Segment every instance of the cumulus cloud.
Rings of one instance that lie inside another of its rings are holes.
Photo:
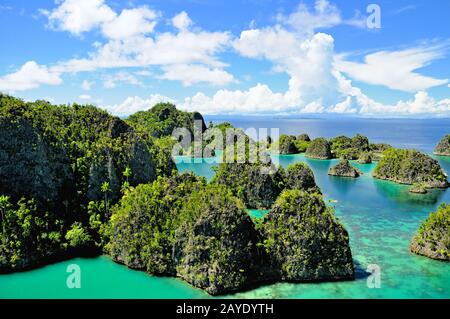
[[[78,35],[98,27],[106,39],[106,43],[96,43],[94,52],[89,53],[87,57],[63,61],[54,66],[55,72],[64,73],[91,72],[99,69],[158,66],[162,68],[163,74],[158,78],[179,81],[186,85],[203,82],[215,85],[224,85],[235,81],[233,76],[224,70],[227,65],[216,56],[231,44],[231,35],[227,32],[207,32],[200,29],[189,30],[193,22],[184,10],[172,18],[172,24],[175,28],[174,32],[167,32],[159,33],[155,32],[156,21],[160,14],[150,9],[146,6],[122,10],[120,14],[111,9],[103,0],[66,0],[57,2],[58,6],[52,11],[43,11],[49,20],[49,24],[57,29],[66,31]],[[174,74],[174,70],[186,70],[186,73]],[[191,72],[198,71],[197,75]]]
[[[21,68],[14,72],[0,78],[0,91],[7,92],[11,92],[28,90],[37,88],[41,85],[58,85],[62,83],[62,80],[59,73],[52,70],[45,66],[41,66],[34,61],[29,61],[24,64]]]
[[[205,82],[218,86],[227,84],[235,81],[234,77],[229,73],[219,68],[210,68],[202,65],[186,64],[179,64],[177,65],[171,65],[163,66],[162,69],[164,73],[159,77],[160,79],[181,81],[185,86],[190,86],[194,84]]]
[[[396,51],[382,51],[368,54],[362,62],[351,61],[349,55],[336,55],[333,36],[316,31],[344,24],[365,27],[365,18],[359,13],[347,20],[336,6],[325,0],[317,0],[313,8],[300,4],[292,14],[279,15],[277,25],[258,28],[253,24],[236,38],[231,33],[206,31],[191,27],[194,23],[186,12],[180,12],[170,20],[172,28],[164,32],[158,32],[156,24],[160,14],[144,6],[116,12],[102,0],[59,0],[54,10],[45,12],[52,27],[78,35],[96,28],[106,41],[96,43],[86,57],[62,61],[49,67],[29,62],[15,72],[0,78],[0,90],[35,88],[42,84],[56,85],[62,83],[61,76],[66,73],[90,72],[102,69],[120,69],[127,68],[127,72],[117,72],[103,78],[105,87],[113,88],[122,83],[142,85],[137,76],[151,76],[160,79],[180,82],[187,87],[201,82],[221,86],[237,82],[233,75],[225,70],[228,65],[222,61],[221,53],[231,48],[239,55],[253,59],[269,61],[275,71],[285,73],[290,78],[286,92],[275,92],[267,84],[259,83],[255,86],[239,90],[230,90],[222,88],[213,94],[198,93],[177,102],[180,107],[186,110],[197,110],[207,114],[222,113],[320,113],[327,112],[345,114],[421,114],[430,113],[449,114],[449,99],[436,100],[425,91],[429,88],[449,83],[447,79],[438,79],[420,74],[418,70],[444,55],[443,47],[422,47]],[[413,98],[390,105],[380,103],[370,98],[352,84],[353,80],[414,93]],[[164,96],[154,94],[147,98],[129,97],[121,103],[103,107],[113,113],[122,116],[147,109],[158,102],[172,100]],[[87,92],[92,84],[88,81],[81,86]]]
[[[162,102],[175,102],[175,101],[167,97],[157,94],[153,94],[146,98],[142,98],[137,96],[133,97],[129,97],[121,103],[112,105],[100,106],[104,109],[118,116],[126,116],[134,113],[140,111],[144,111],[149,109],[156,104]]]
[[[382,85],[392,89],[404,91],[412,93],[448,83],[448,79],[438,79],[422,75],[414,71],[428,65],[430,62],[443,56],[443,51],[442,47],[420,47],[397,51],[382,51],[373,53],[365,56],[363,63],[347,61],[341,57],[337,59],[335,65],[337,69],[356,80],[375,85]]]
[[[362,16],[360,12],[357,11],[353,17],[346,20],[337,6],[326,0],[316,0],[313,9],[304,3],[300,3],[294,12],[288,15],[279,14],[277,18],[280,24],[283,24],[291,27],[298,32],[311,35],[318,29],[327,29],[335,26],[344,24],[359,27],[366,27],[366,17]]]
[[[172,18],[172,24],[178,29],[182,31],[186,30],[192,25],[192,21],[188,15],[185,11],[182,11],[182,12]]]
[[[113,39],[122,39],[144,34],[151,33],[154,29],[156,25],[156,21],[157,13],[144,6],[139,8],[123,10],[119,16],[103,24],[102,30],[106,37]]]
[[[60,5],[53,10],[41,10],[42,13],[48,17],[49,23],[50,26],[56,29],[69,32],[75,35],[79,35],[112,20],[116,18],[116,14],[109,6],[104,3],[104,0],[65,0],[55,2]]]

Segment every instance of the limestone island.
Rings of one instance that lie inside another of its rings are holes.
[[[331,146],[329,142],[324,138],[317,138],[310,142],[310,144],[307,149],[306,152],[305,156],[309,158],[323,160],[332,159]]]
[[[450,205],[443,204],[436,212],[432,213],[420,227],[416,235],[412,240],[410,248],[411,252],[434,259],[444,261],[450,261]]]
[[[348,160],[344,159],[343,159],[335,166],[329,169],[328,175],[334,176],[345,177],[356,178],[363,174],[357,169],[352,166]]]
[[[281,281],[300,282],[354,279],[355,274],[347,231],[324,201],[311,169],[305,164],[299,163],[284,169],[261,159],[256,163],[220,164],[212,181],[188,173],[180,174],[172,158],[172,148],[177,139],[170,135],[173,127],[186,127],[191,135],[196,129],[205,130],[201,114],[178,111],[173,104],[159,104],[147,111],[138,113],[125,120],[114,116],[92,105],[53,105],[47,101],[26,102],[0,93],[0,272],[15,272],[70,258],[106,254],[117,262],[153,275],[177,277],[213,295],[228,294],[261,284]],[[253,220],[246,210],[251,208],[267,208],[271,211],[263,220]],[[192,127],[197,119],[201,124],[200,128]],[[235,145],[231,144],[231,156]]]
[[[435,156],[436,155],[443,156],[450,156],[450,134],[442,138],[440,142],[437,145],[434,151]]]
[[[334,158],[352,160],[356,160],[361,164],[369,164],[373,161],[378,161],[383,157],[382,153],[391,147],[390,145],[381,143],[378,144],[370,143],[367,137],[358,134],[351,138],[346,136],[340,136],[329,139],[321,138],[317,138],[311,141],[310,137],[306,134],[302,134],[298,136],[288,135],[283,134],[272,146],[272,152],[284,155],[289,154],[296,154],[305,153],[306,157],[314,159],[326,160]]]
[[[447,188],[449,185],[446,174],[439,164],[439,162],[427,155],[415,150],[409,150],[391,148],[383,152],[383,158],[378,164],[373,173],[373,177],[394,182],[399,184],[414,185],[413,190],[440,188]]]

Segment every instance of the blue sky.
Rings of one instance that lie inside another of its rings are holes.
[[[339,115],[428,117],[433,116],[450,116],[450,42],[449,1],[416,1],[408,0],[386,1],[313,0],[309,1],[255,0],[230,1],[184,0],[140,0],[128,1],[98,0],[18,1],[0,0],[0,91],[29,100],[46,99],[56,103],[92,103],[121,116],[145,109],[160,101],[172,101],[183,109],[200,111],[206,114],[301,114],[314,113]],[[369,27],[368,20],[380,23],[379,28]],[[376,4],[376,10],[366,10],[370,4]],[[381,20],[374,16],[379,8]]]

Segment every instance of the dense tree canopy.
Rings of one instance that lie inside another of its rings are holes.
[[[411,245],[411,251],[417,254],[426,256],[433,259],[450,261],[450,205],[443,204],[436,212],[430,214],[426,221],[421,225],[416,235],[413,239]]]
[[[296,189],[284,191],[277,200],[273,207],[262,223],[261,229],[263,240],[263,246],[269,257],[270,265],[267,276],[280,280],[293,281],[352,279],[354,275],[354,271],[348,234],[344,227],[337,221],[332,210],[326,206],[320,194],[307,192]]]
[[[324,138],[318,138],[311,141],[311,142],[306,151],[306,157],[317,159],[321,159],[323,160],[332,158],[331,147],[329,142]]]
[[[384,179],[399,183],[411,185],[418,183],[422,184],[427,188],[444,188],[448,187],[447,177],[439,164],[439,162],[427,155],[415,150],[396,149],[390,148],[383,153],[383,157],[375,169],[373,175],[375,178]]]
[[[0,195],[7,196],[11,211],[20,211],[27,202],[27,209],[34,218],[43,218],[48,225],[41,233],[52,234],[53,247],[49,247],[48,238],[40,236],[24,239],[21,245],[30,245],[28,251],[19,247],[0,248],[0,255],[22,255],[20,263],[6,265],[2,267],[16,268],[31,266],[38,260],[48,258],[60,253],[62,248],[77,246],[89,247],[100,243],[100,226],[108,217],[108,210],[122,195],[123,185],[132,186],[153,181],[158,174],[162,175],[171,174],[175,167],[163,146],[157,146],[153,138],[147,134],[134,129],[123,121],[93,106],[86,105],[56,106],[44,101],[27,102],[8,96],[0,95]],[[1,234],[4,243],[10,244],[16,234],[3,225],[5,230]],[[19,219],[16,226],[21,227]],[[103,189],[105,182],[108,187]],[[81,239],[84,245],[79,245]],[[39,249],[42,245],[45,249]]]
[[[437,155],[446,156],[450,156],[450,134],[443,137],[436,146],[434,153]]]

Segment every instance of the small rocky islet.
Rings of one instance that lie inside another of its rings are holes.
[[[344,159],[343,159],[335,166],[330,168],[328,174],[329,175],[342,177],[357,178],[364,173],[361,172],[352,166],[348,160]]]
[[[144,112],[139,112],[124,121],[90,105],[55,106],[45,101],[27,102],[5,95],[0,95],[0,208],[1,215],[0,240],[0,272],[13,272],[39,266],[57,260],[87,255],[107,254],[115,261],[151,274],[178,277],[212,295],[225,294],[263,283],[284,281],[299,282],[354,279],[355,274],[348,233],[324,201],[311,169],[301,162],[284,169],[266,161],[253,163],[220,164],[211,183],[191,174],[179,174],[171,157],[174,141],[170,134],[175,127],[187,127],[192,134],[199,129],[203,131],[207,128],[200,113],[179,112],[171,103],[161,103]],[[307,157],[321,159],[341,158],[344,164],[352,159],[367,163],[376,158],[387,158],[383,165],[390,166],[391,148],[383,144],[370,144],[367,138],[358,135],[353,138],[342,137],[329,141],[323,138],[311,140],[306,134],[295,137],[288,136],[277,142],[282,152],[306,152]],[[436,164],[426,160],[429,170],[421,170],[420,182],[428,182],[425,187],[440,186],[443,181]],[[252,220],[247,212],[248,208],[263,208],[271,210],[262,220]],[[183,145],[183,152],[189,152],[193,145]],[[229,126],[218,124],[218,128],[222,130]],[[433,179],[425,177],[431,170]],[[200,128],[194,122],[201,122]],[[224,140],[226,147],[230,141]]]
[[[450,156],[450,134],[448,134],[441,139],[437,145],[434,151],[434,154],[440,156]]]

